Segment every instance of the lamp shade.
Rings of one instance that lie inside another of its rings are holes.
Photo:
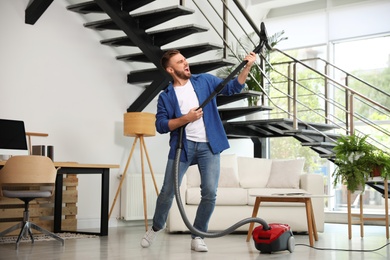
[[[129,112],[124,114],[124,135],[127,136],[136,136],[140,135],[147,136],[155,136],[156,132],[155,127],[155,114],[146,112]]]

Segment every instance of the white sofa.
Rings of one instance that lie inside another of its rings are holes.
[[[278,160],[242,157],[234,155],[221,155],[221,171],[215,209],[209,223],[209,231],[220,231],[225,229],[245,218],[251,217],[255,198],[249,194],[253,193],[268,195],[279,193],[307,193],[315,195],[324,195],[324,184],[323,175],[303,173],[304,159]],[[289,224],[293,232],[307,232],[307,221],[304,203],[272,203],[262,202],[260,206],[258,216],[268,223],[276,223]],[[198,170],[196,165],[190,167],[183,179],[180,189],[183,203],[188,219],[193,222],[200,199],[200,179]],[[175,199],[167,221],[167,232],[189,232],[182,219]],[[324,198],[312,198],[313,209],[318,233],[324,230]],[[237,231],[248,231],[249,223],[236,230]]]

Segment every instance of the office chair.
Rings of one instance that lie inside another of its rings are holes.
[[[24,202],[24,206],[23,221],[1,232],[0,237],[2,237],[11,232],[20,228],[21,230],[16,242],[16,249],[18,249],[19,243],[22,237],[29,235],[31,239],[32,243],[34,243],[34,238],[31,229],[34,229],[42,233],[52,237],[59,241],[64,245],[64,240],[55,234],[29,221],[29,202],[38,198],[50,198],[54,193],[55,182],[57,171],[51,159],[44,156],[27,155],[25,156],[14,156],[8,159],[4,166],[0,171],[0,197],[17,198]]]

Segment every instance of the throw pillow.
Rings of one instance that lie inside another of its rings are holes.
[[[288,159],[290,160],[273,159],[272,162],[271,173],[268,180],[267,188],[299,188],[300,175],[303,171],[305,159]]]
[[[220,166],[220,176],[219,180],[218,187],[232,187],[236,188],[239,187],[238,168],[237,161],[237,157],[234,153],[230,155],[221,155]]]
[[[272,160],[261,158],[238,157],[238,164],[240,183],[241,187],[246,188],[262,188],[266,187],[270,173],[272,164]]]
[[[219,180],[218,185],[218,187],[235,187],[235,188],[239,187],[239,182],[238,177],[234,169],[227,167],[221,167]]]

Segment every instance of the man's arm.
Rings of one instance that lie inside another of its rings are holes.
[[[253,52],[251,52],[243,59],[247,61],[247,63],[246,65],[240,73],[237,78],[237,79],[240,84],[244,84],[246,82],[247,78],[252,66],[256,60],[256,54]]]

